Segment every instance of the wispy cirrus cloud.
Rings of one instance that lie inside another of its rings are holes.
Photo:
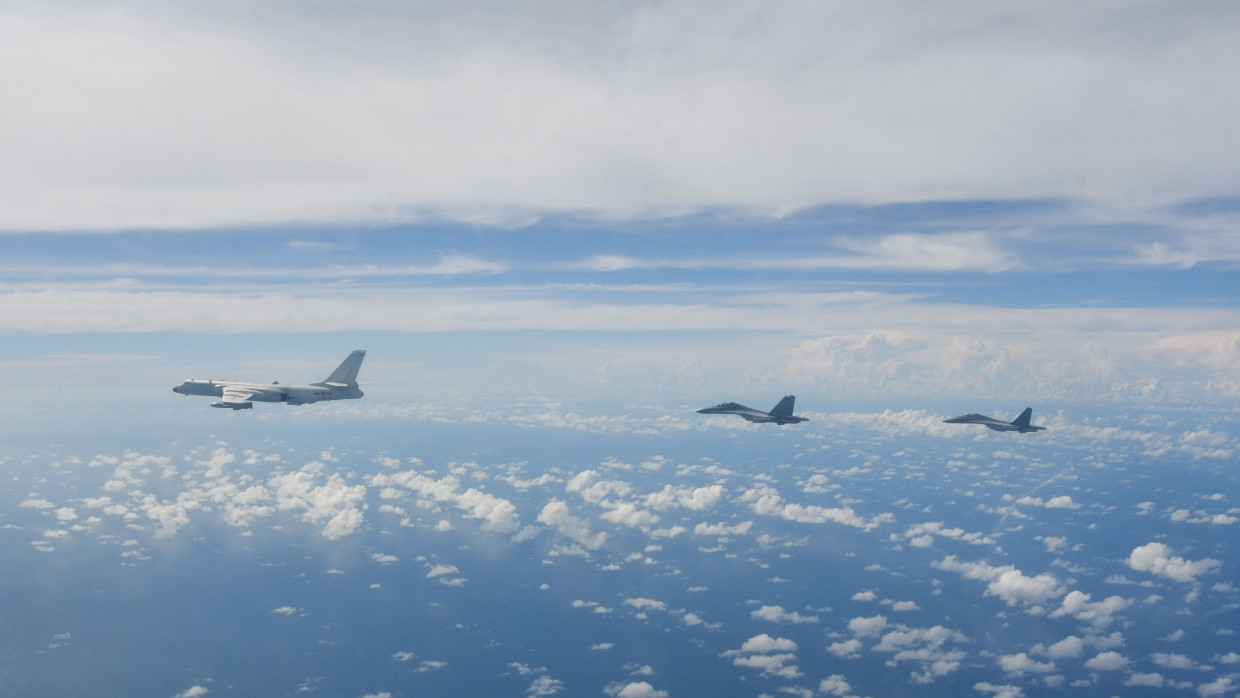
[[[280,283],[339,281],[386,278],[397,281],[407,277],[477,275],[499,274],[510,269],[509,265],[468,255],[447,255],[430,264],[334,263],[312,266],[281,264],[285,259],[253,253],[220,265],[191,265],[115,263],[111,262],[48,264],[12,264],[7,267],[0,266],[0,273],[12,279],[11,286],[20,287],[22,278],[38,278],[45,286],[50,278],[67,285],[85,285],[103,280],[127,280],[126,285],[135,289],[147,284],[166,285],[171,281],[187,287],[189,281],[197,282],[226,280],[231,283],[243,282],[259,287]]]
[[[763,369],[772,381],[867,393],[1000,395],[1017,393],[1045,400],[1088,394],[1106,399],[1145,400],[1240,396],[1234,368],[1240,365],[1240,312],[1229,308],[1060,307],[1016,309],[931,301],[912,295],[865,291],[838,293],[801,292],[695,291],[678,288],[577,287],[525,285],[368,288],[364,283],[197,289],[54,287],[0,293],[0,322],[6,331],[35,334],[176,333],[202,334],[340,332],[572,332],[521,359],[528,371],[563,374],[575,367],[595,378],[658,373],[663,383],[702,380],[718,371]],[[578,344],[597,332],[678,333],[677,349],[631,345],[586,351]],[[1200,455],[1223,454],[1233,446],[1203,433],[1182,445]],[[708,333],[735,333],[723,344]],[[919,424],[935,433],[943,426]]]
[[[994,245],[993,237],[981,232],[958,233],[931,235],[907,233],[888,235],[876,239],[862,238],[843,238],[837,244],[855,253],[856,257],[838,259],[838,266],[848,268],[948,271],[975,271],[994,272],[1005,271],[1018,267],[1019,263]]]
[[[1228,263],[1233,265],[1240,262],[1240,241],[1234,233],[1236,221],[1220,222],[1220,230],[1205,232],[1190,230],[1172,235],[1169,239],[1144,243],[1136,246],[1129,255],[1115,258],[1114,262],[1123,265],[1188,269],[1200,264],[1213,263]]]
[[[938,234],[903,233],[880,236],[876,238],[844,237],[835,241],[836,254],[816,252],[794,256],[722,256],[714,258],[643,258],[613,254],[596,255],[581,262],[555,265],[560,268],[575,268],[593,271],[609,272],[637,269],[785,270],[792,271],[830,270],[834,269],[923,271],[934,272],[979,272],[994,273],[1011,270],[1020,266],[1020,262],[995,245],[995,236],[980,232]]]

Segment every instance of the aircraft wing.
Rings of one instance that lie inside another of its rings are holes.
[[[769,419],[771,415],[762,411],[737,404],[734,404],[727,408],[718,410],[721,414],[732,414],[741,416],[752,421],[754,419]]]
[[[996,431],[1005,431],[1033,432],[1045,429],[1045,427],[1029,426],[1028,421],[1028,414],[1024,413],[1015,421],[1009,422],[975,413],[971,413],[957,417],[941,420],[946,423],[957,424],[979,424]]]
[[[739,416],[751,422],[758,422],[760,423],[777,421],[779,418],[765,412],[742,405],[738,403],[728,402],[709,407],[696,410],[696,412],[704,414],[730,414]]]
[[[990,417],[975,413],[972,413],[944,420],[945,423],[981,424],[991,428],[1002,427],[1012,427],[1010,423]]]
[[[774,419],[767,413],[756,410],[748,410],[744,411],[737,411],[732,413],[740,416],[747,420],[752,421],[764,422],[767,421],[774,421]]]
[[[259,392],[235,386],[224,388],[221,402],[227,404],[237,404],[250,402]]]

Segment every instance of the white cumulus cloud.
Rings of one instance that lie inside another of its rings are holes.
[[[1173,555],[1171,547],[1159,542],[1152,542],[1134,549],[1127,560],[1129,567],[1137,571],[1147,572],[1181,582],[1195,582],[1198,576],[1216,571],[1221,567],[1221,562],[1215,559],[1209,558],[1193,561]]]
[[[773,637],[764,633],[750,638],[743,643],[740,649],[724,651],[724,656],[731,657],[734,665],[758,669],[764,673],[788,679],[798,678],[804,674],[793,663],[798,645],[790,639]]]
[[[757,610],[751,612],[751,617],[756,619],[765,620],[777,623],[786,623],[797,624],[814,623],[818,622],[819,617],[815,615],[802,615],[798,612],[788,612],[782,606],[776,605],[770,606],[763,606]]]
[[[1093,671],[1113,671],[1122,669],[1126,667],[1128,663],[1127,659],[1117,652],[1113,651],[1105,651],[1085,662],[1085,667]]]

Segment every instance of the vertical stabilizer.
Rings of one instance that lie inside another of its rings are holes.
[[[366,350],[355,350],[322,382],[327,383],[333,383],[346,384],[355,383],[361,365],[366,353]]]
[[[1028,407],[1015,418],[1012,423],[1014,426],[1026,428],[1030,426],[1032,411],[1032,407]]]
[[[794,409],[795,396],[790,395],[784,397],[775,407],[770,410],[769,415],[776,418],[784,418],[791,417]]]

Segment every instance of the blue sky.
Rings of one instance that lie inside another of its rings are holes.
[[[53,397],[49,382],[116,390],[114,377],[127,377],[126,400],[199,371],[291,380],[322,371],[353,347],[369,347],[373,398],[402,400],[410,390],[663,401],[799,392],[820,400],[993,400],[1005,407],[1098,400],[1233,404],[1240,393],[1240,321],[1233,281],[1240,258],[1237,146],[1231,132],[1240,108],[1232,56],[1236,8],[1222,2],[1005,8],[966,2],[947,8],[842,2],[779,4],[655,2],[611,6],[369,3],[364,9],[261,1],[236,12],[208,3],[15,3],[0,16],[1,74],[13,107],[0,124],[0,321],[26,393]]]
[[[600,390],[618,399],[707,401],[752,393],[772,403],[784,392],[801,392],[838,407],[839,396],[895,407],[942,397],[1056,404],[1110,400],[1235,402],[1238,322],[1230,232],[1223,228],[1202,237],[1198,214],[1179,214],[1190,235],[1170,225],[1127,222],[1074,226],[1079,208],[1058,202],[982,202],[813,209],[781,218],[739,217],[716,211],[672,218],[618,221],[562,215],[515,228],[450,222],[377,225],[288,226],[175,232],[12,233],[0,238],[6,250],[4,311],[14,363],[37,367],[31,382],[46,381],[40,369],[82,371],[85,383],[131,371],[152,399],[157,385],[199,374],[289,381],[318,377],[353,347],[371,349],[366,377],[380,381],[371,397],[404,401],[426,392],[518,393],[577,399]],[[1152,262],[1150,250],[1168,250],[1193,262]]]

